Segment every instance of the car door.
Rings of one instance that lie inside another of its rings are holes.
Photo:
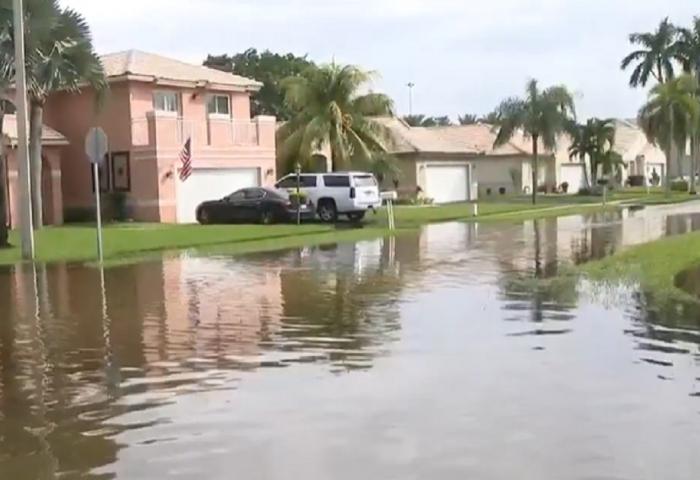
[[[220,205],[218,215],[220,218],[219,222],[232,223],[244,221],[245,201],[245,190],[239,190],[228,196]]]
[[[259,220],[260,218],[266,193],[263,189],[257,188],[252,188],[248,189],[245,189],[245,200],[243,203],[242,214],[246,222],[253,222]]]
[[[336,206],[338,212],[345,212],[353,210],[352,204],[350,179],[349,175],[329,174],[323,176],[324,184],[326,188],[324,194],[334,199]]]

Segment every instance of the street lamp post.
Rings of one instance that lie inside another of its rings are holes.
[[[410,82],[407,85],[407,86],[409,90],[409,115],[413,115],[413,95],[412,93],[416,83]]]
[[[15,80],[16,86],[17,144],[19,175],[21,197],[20,201],[21,219],[21,246],[22,258],[26,260],[35,260],[35,250],[32,213],[28,148],[28,123],[27,92],[25,60],[23,0],[13,0],[14,16],[15,66],[16,76]]]

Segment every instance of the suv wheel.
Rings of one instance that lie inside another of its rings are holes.
[[[319,202],[317,210],[318,215],[321,220],[326,223],[333,223],[337,221],[337,209],[334,200],[323,200]]]

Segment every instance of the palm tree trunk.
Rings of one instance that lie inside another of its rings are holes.
[[[29,143],[30,169],[32,208],[34,229],[39,229],[43,227],[42,165],[42,151],[43,121],[43,104],[32,100],[30,108],[30,136]]]
[[[537,197],[538,163],[538,136],[533,134],[532,139],[533,145],[532,152],[533,150],[532,169],[532,204],[535,205],[537,201]]]
[[[585,187],[590,189],[590,179],[588,171],[588,167],[586,157],[585,155],[581,157],[581,159],[583,170]]]
[[[664,181],[665,185],[665,196],[669,198],[671,193],[670,174],[671,170],[671,166],[673,159],[672,152],[673,154],[674,136],[674,123],[673,106],[669,110],[669,133],[667,157],[667,162]]]
[[[7,213],[8,207],[8,200],[7,189],[8,185],[6,171],[7,173],[7,166],[5,154],[5,146],[4,139],[0,137],[0,249],[9,247],[9,234]],[[3,129],[4,117],[4,110],[0,109],[0,133]]]

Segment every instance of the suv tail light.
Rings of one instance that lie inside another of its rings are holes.
[[[350,190],[350,198],[352,199],[356,198],[356,191],[355,187],[351,187]]]

